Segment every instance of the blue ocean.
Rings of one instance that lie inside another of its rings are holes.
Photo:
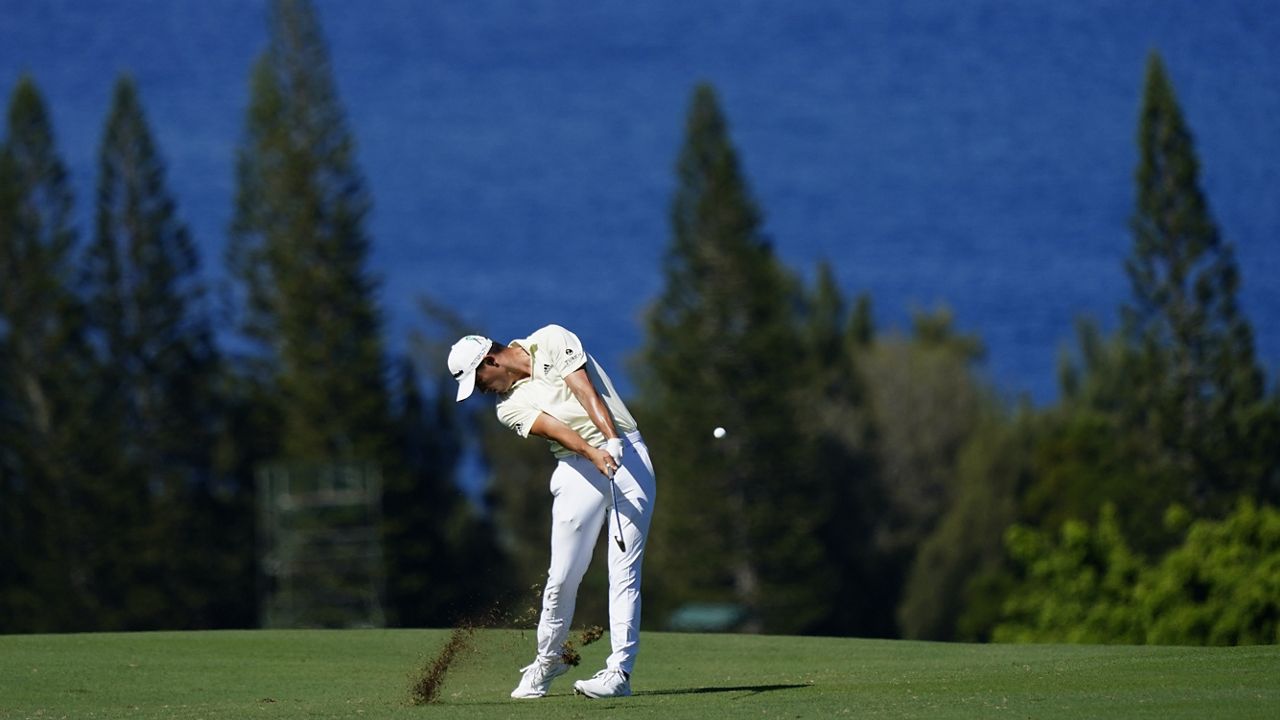
[[[1273,377],[1280,366],[1280,14],[1271,0],[817,0],[317,1],[338,85],[375,205],[368,226],[390,345],[399,351],[426,321],[418,302],[425,297],[454,309],[477,330],[504,341],[552,321],[574,328],[627,392],[629,360],[642,344],[644,312],[660,291],[676,159],[692,88],[702,80],[715,85],[776,253],[799,275],[811,279],[817,262],[830,261],[846,294],[869,293],[884,331],[906,331],[913,312],[949,307],[960,330],[980,336],[989,351],[982,370],[1002,392],[1050,403],[1057,395],[1056,366],[1082,316],[1112,328],[1130,292],[1122,261],[1129,254],[1137,116],[1146,57],[1154,49],[1162,54],[1195,137],[1209,205],[1243,270],[1242,306],[1255,327],[1260,356]],[[61,152],[73,175],[83,232],[89,232],[97,152],[112,85],[120,72],[134,75],[167,164],[171,189],[201,249],[210,284],[224,282],[223,255],[233,199],[233,162],[243,128],[250,66],[266,44],[266,8],[263,0],[4,0],[0,5],[0,90],[5,102],[21,73],[31,73],[50,105]]]

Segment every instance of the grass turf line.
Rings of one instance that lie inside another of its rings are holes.
[[[572,696],[572,682],[598,671],[610,649],[605,641],[582,648],[583,664],[555,682],[547,699],[515,702],[507,696],[534,650],[532,631],[483,630],[455,661],[436,704],[413,706],[409,689],[426,660],[437,654],[449,637],[449,630],[355,630],[351,631],[272,631],[0,636],[0,718],[230,718],[595,718],[614,716],[663,719],[882,717],[887,718],[1033,717],[1038,718],[1272,718],[1280,715],[1280,646],[1216,648],[1038,645],[978,645],[825,638],[645,633],[630,699],[592,701]]]

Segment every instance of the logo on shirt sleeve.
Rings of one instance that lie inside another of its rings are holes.
[[[518,434],[523,435],[523,422],[516,422],[513,427],[514,431]]]

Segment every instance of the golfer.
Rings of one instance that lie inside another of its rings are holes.
[[[557,325],[549,325],[504,347],[483,336],[467,335],[453,345],[448,358],[449,369],[459,384],[457,400],[462,401],[476,390],[498,394],[496,413],[501,422],[523,437],[535,435],[547,440],[558,463],[549,480],[552,499],[551,557],[537,632],[537,655],[510,696],[521,699],[544,697],[553,680],[570,669],[561,659],[561,648],[570,633],[578,589],[602,529],[620,527],[621,536],[608,544],[609,622],[612,651],[602,672],[574,684],[575,692],[594,698],[630,696],[630,678],[639,646],[641,566],[656,490],[652,463],[634,420],[602,367],[585,351],[577,335]],[[609,523],[613,502],[615,493],[618,517]]]

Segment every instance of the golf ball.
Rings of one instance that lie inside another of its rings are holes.
[[[726,430],[722,427],[716,427],[713,431],[713,435],[716,439],[723,438],[726,434]]]

